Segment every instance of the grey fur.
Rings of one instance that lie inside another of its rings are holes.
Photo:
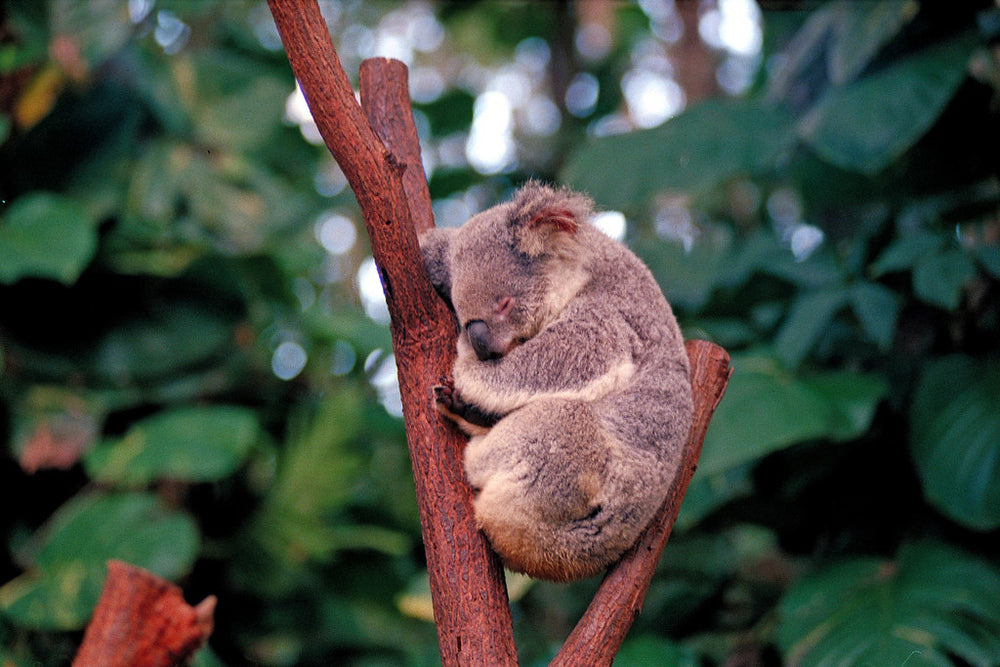
[[[429,230],[420,239],[431,282],[451,303],[461,326],[454,372],[454,386],[437,393],[439,409],[472,435],[465,454],[466,475],[478,494],[474,502],[477,521],[508,567],[542,578],[568,580],[594,575],[618,559],[635,541],[663,501],[677,470],[680,452],[690,427],[692,404],[687,355],[673,313],[648,269],[633,253],[589,224],[592,203],[582,195],[529,182],[511,200],[472,217],[462,228]],[[500,421],[473,419],[472,415],[495,415]]]

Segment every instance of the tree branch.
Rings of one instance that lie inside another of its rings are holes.
[[[418,234],[435,226],[430,194],[422,165],[421,148],[415,126],[412,121],[412,111],[408,89],[407,68],[402,62],[383,58],[372,58],[362,61],[359,74],[361,93],[361,103],[369,123],[386,147],[405,167],[402,173],[402,182],[410,205],[414,228]]]
[[[450,371],[456,333],[451,313],[434,292],[426,276],[413,225],[416,220],[422,229],[434,226],[410,110],[404,66],[380,59],[366,62],[362,71],[363,99],[371,124],[355,99],[315,0],[268,0],[269,5],[290,62],[324,141],[344,172],[361,207],[388,304],[405,423],[416,488],[442,662],[446,665],[516,665],[511,619],[501,565],[474,523],[470,491],[461,466],[463,439],[455,429],[440,419],[430,398],[429,388]]]
[[[189,606],[177,586],[143,569],[118,560],[107,562],[108,572],[100,598],[73,662],[73,667],[128,667],[138,665],[149,667],[167,667],[185,662],[204,644],[212,630],[216,598],[212,595],[194,607]]]

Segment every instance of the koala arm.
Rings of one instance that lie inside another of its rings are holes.
[[[453,380],[446,378],[442,378],[441,383],[432,387],[437,411],[453,422],[464,432],[469,436],[484,435],[498,422],[501,417],[484,411],[475,405],[466,403],[455,389]]]
[[[504,415],[536,398],[562,398],[578,400],[595,400],[623,387],[634,374],[632,331],[618,314],[600,304],[583,302],[578,304],[534,337],[512,349],[507,355],[495,360],[481,361],[470,351],[460,349],[454,371],[456,387],[465,401],[488,413]]]

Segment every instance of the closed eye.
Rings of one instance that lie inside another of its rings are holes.
[[[502,316],[507,314],[512,309],[515,299],[510,295],[501,297],[497,302],[494,309],[496,314]]]

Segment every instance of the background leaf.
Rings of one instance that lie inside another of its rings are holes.
[[[100,445],[89,454],[85,460],[88,474],[101,482],[127,486],[144,485],[159,478],[196,482],[212,481],[229,476],[244,462],[251,448],[261,435],[255,412],[247,408],[220,405],[183,407],[163,412],[135,423],[120,440]]]
[[[777,361],[758,355],[733,355],[734,373],[726,392],[726,400],[720,404],[709,427],[699,465],[699,473],[711,475],[764,456],[796,443],[818,438],[844,439],[857,435],[868,427],[877,404],[887,390],[886,382],[874,376],[851,373],[815,373],[799,378],[786,371]]]
[[[678,243],[657,239],[653,242],[639,239],[633,245],[634,249],[650,266],[658,283],[672,304],[698,310],[708,301],[720,280],[720,275],[727,271],[727,261],[733,241],[732,235],[722,227],[705,232],[702,242],[689,251]]]
[[[650,198],[659,193],[695,195],[741,174],[757,172],[790,146],[791,135],[786,112],[754,102],[732,102],[709,100],[694,106],[655,129],[596,139],[584,144],[572,154],[562,174],[562,179],[573,186],[586,191],[602,206],[630,212],[641,211]]]
[[[923,258],[936,253],[945,243],[945,239],[939,234],[925,230],[917,230],[897,238],[882,251],[869,268],[870,273],[876,278],[887,273],[911,269]]]
[[[40,548],[30,559],[29,570],[0,587],[0,609],[17,623],[38,629],[77,629],[83,627],[100,593],[105,574],[105,562],[110,559],[120,559],[146,569],[167,579],[174,579],[189,571],[196,557],[199,545],[199,534],[195,522],[187,515],[164,508],[154,496],[143,494],[117,494],[105,496],[88,495],[75,498],[61,508],[38,534]]]
[[[976,274],[975,264],[963,250],[952,248],[923,258],[915,265],[913,276],[913,284],[916,294],[926,302],[951,310],[957,307],[967,282]]]
[[[892,0],[859,4],[842,0],[835,4],[839,23],[836,38],[830,50],[828,64],[831,81],[835,84],[842,84],[853,79],[871,64],[881,49],[895,37],[917,14],[918,5],[910,0]]]
[[[980,530],[993,530],[1000,526],[1000,434],[1000,362],[956,355],[936,360],[927,367],[917,384],[909,415],[913,455],[927,500],[951,518],[968,527]]]
[[[849,293],[845,287],[835,287],[801,294],[790,307],[788,316],[776,336],[775,345],[778,355],[785,364],[794,366],[801,362],[813,347],[823,330],[827,328],[835,314],[847,301]]]
[[[977,257],[987,271],[996,278],[1000,278],[1000,245],[991,245],[978,248]]]
[[[54,279],[69,284],[75,281],[94,254],[97,244],[94,221],[72,200],[63,196],[46,192],[34,192],[18,198],[0,217],[0,282],[11,283],[28,276]]]
[[[896,329],[896,325],[902,305],[902,300],[897,293],[875,282],[862,282],[852,286],[850,290],[850,300],[852,309],[866,333],[878,346],[880,350],[888,350],[891,346]]]
[[[640,667],[654,664],[664,667],[697,667],[700,663],[697,656],[674,643],[654,636],[640,636],[629,639],[623,643],[613,662],[614,667]]]
[[[967,64],[976,41],[972,35],[964,35],[926,49],[846,85],[833,88],[800,123],[799,132],[803,139],[825,159],[842,168],[867,174],[876,174],[900,156],[921,138],[934,122],[966,76]]]
[[[995,664],[1000,658],[1000,574],[995,565],[944,545],[927,541],[903,547],[895,563],[874,558],[856,558],[823,568],[797,582],[780,601],[781,624],[777,636],[785,663],[800,665],[850,664],[924,664],[951,665],[953,655],[970,664]]]

